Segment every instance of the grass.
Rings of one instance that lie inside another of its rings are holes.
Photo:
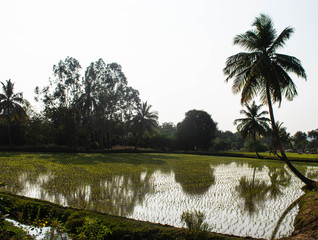
[[[318,154],[310,154],[290,153],[286,153],[286,155],[290,160],[297,161],[307,161],[309,162],[313,161],[318,162]],[[255,152],[238,152],[233,151],[229,152],[225,152],[228,154],[239,155],[243,157],[245,156],[250,157],[257,158],[257,154],[256,156]],[[274,155],[267,152],[260,152],[259,155],[267,159],[278,159],[278,157]]]

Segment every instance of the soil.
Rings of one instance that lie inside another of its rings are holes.
[[[299,204],[299,212],[296,218],[294,223],[295,229],[292,235],[286,239],[291,240],[317,240],[318,238],[318,191],[314,191],[316,192],[308,192],[304,195]]]

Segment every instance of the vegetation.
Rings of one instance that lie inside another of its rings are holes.
[[[150,109],[152,106],[145,102],[137,109],[137,113],[134,117],[132,121],[137,133],[137,138],[138,136],[137,142],[135,148],[138,146],[144,134],[147,133],[150,135],[154,134],[155,130],[158,126],[158,114],[155,112],[151,112]]]
[[[11,79],[1,83],[0,106],[0,146],[11,146],[32,145],[23,149],[53,151],[71,151],[75,154],[45,154],[3,153],[0,159],[0,180],[8,183],[6,190],[17,194],[24,190],[23,183],[40,187],[40,196],[63,205],[65,200],[71,206],[78,209],[66,208],[50,203],[4,194],[0,195],[0,239],[27,239],[31,236],[3,220],[9,215],[17,220],[37,226],[52,225],[51,238],[55,238],[55,233],[69,232],[74,239],[233,239],[239,238],[208,233],[208,226],[204,221],[204,213],[184,211],[180,219],[187,224],[188,230],[125,219],[118,216],[127,216],[132,213],[136,204],[141,203],[148,193],[153,193],[154,187],[151,177],[159,170],[167,175],[173,172],[175,182],[179,184],[183,193],[190,197],[204,196],[212,186],[217,184],[214,166],[216,162],[228,166],[232,163],[228,158],[205,156],[209,154],[235,156],[237,165],[247,165],[253,169],[253,177],[242,176],[234,190],[245,211],[252,215],[266,199],[274,199],[283,193],[282,189],[291,184],[291,176],[286,169],[275,162],[268,165],[268,182],[256,178],[256,173],[264,167],[263,163],[244,162],[237,157],[256,156],[242,152],[252,145],[258,158],[279,158],[285,161],[293,172],[311,188],[318,184],[308,178],[317,178],[317,171],[300,162],[297,170],[290,160],[318,161],[317,155],[298,155],[304,153],[318,153],[318,128],[307,133],[299,131],[292,136],[274,117],[273,104],[280,104],[284,97],[291,101],[297,95],[296,86],[289,74],[306,79],[306,74],[298,58],[276,52],[282,48],[293,32],[293,28],[287,27],[278,36],[270,18],[262,13],[252,24],[253,29],[234,38],[234,44],[242,46],[247,52],[239,53],[228,58],[224,72],[227,76],[226,82],[233,78],[233,93],[241,93],[241,102],[247,109],[240,112],[246,116],[233,121],[239,131],[234,133],[217,129],[217,124],[208,112],[194,109],[186,112],[184,120],[176,125],[170,122],[159,125],[157,112],[151,110],[152,106],[139,98],[139,92],[130,86],[119,63],[106,63],[101,59],[91,63],[81,76],[82,67],[77,59],[68,57],[52,67],[54,76],[44,88],[36,87],[36,99],[43,105],[43,111],[36,114],[22,93],[15,93]],[[203,155],[161,154],[132,154],[133,148],[151,148],[163,151],[185,151]],[[316,202],[318,196],[308,193],[305,198],[300,200],[302,213],[314,209],[314,219],[317,214],[310,202]],[[118,146],[131,154],[87,154],[88,152],[111,151]],[[296,221],[299,232],[303,228],[307,229],[308,222],[302,214]],[[257,145],[262,146],[276,155],[260,154]],[[262,105],[248,103],[259,95]],[[284,149],[289,148],[300,154],[286,154]],[[259,112],[263,104],[268,104],[268,111]],[[306,216],[312,223],[317,225],[311,217]],[[269,113],[271,120],[264,116]],[[271,121],[271,128],[266,124]]]
[[[245,115],[247,117],[234,120],[234,124],[237,125],[237,129],[241,134],[244,140],[245,139],[252,138],[254,144],[256,155],[260,158],[261,158],[257,150],[256,138],[259,137],[263,136],[265,137],[267,133],[269,128],[268,124],[267,124],[270,120],[263,115],[269,114],[266,110],[259,113],[260,108],[264,105],[257,105],[256,106],[255,101],[251,105],[245,104],[247,111],[243,110],[242,109],[240,113]]]
[[[204,111],[196,110],[189,110],[185,115],[185,119],[177,125],[177,138],[183,149],[190,150],[207,149],[211,146],[211,142],[213,138],[216,131],[216,124],[208,113]]]
[[[14,83],[11,82],[11,78],[5,83],[1,82],[2,86],[2,92],[0,95],[0,109],[1,117],[6,119],[6,121],[9,143],[11,147],[12,145],[11,129],[12,121],[17,120],[15,121],[21,122],[26,116],[25,109],[22,107],[29,104],[28,103],[23,97],[23,93],[14,93]]]
[[[250,52],[245,52],[239,53],[228,58],[223,72],[228,76],[226,80],[227,82],[232,78],[234,78],[232,89],[235,94],[241,92],[241,104],[247,103],[259,94],[262,101],[268,105],[275,144],[280,150],[281,157],[288,165],[293,172],[305,183],[309,186],[313,186],[315,182],[305,177],[290,163],[280,142],[278,131],[274,116],[272,104],[276,102],[281,103],[283,95],[288,100],[292,100],[297,94],[296,87],[288,73],[293,73],[300,77],[306,79],[306,75],[299,59],[291,56],[277,53],[277,49],[282,48],[293,32],[293,29],[289,27],[285,28],[278,36],[271,20],[268,16],[262,14],[256,18],[252,25],[254,29],[250,30],[243,34],[237,35],[234,39],[234,43],[243,47]]]

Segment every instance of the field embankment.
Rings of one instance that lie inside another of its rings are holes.
[[[65,207],[45,201],[18,196],[7,193],[0,193],[0,197],[4,200],[5,206],[10,209],[10,217],[18,221],[25,223],[31,223],[35,220],[43,219],[49,222],[53,219],[60,221],[66,227],[66,231],[72,236],[76,238],[79,234],[78,229],[81,229],[88,222],[94,222],[98,223],[98,228],[108,227],[112,234],[106,239],[132,239],[136,240],[141,239],[162,239],[166,240],[183,239],[193,239],[193,237],[186,228],[177,228],[172,226],[152,223],[143,221],[139,221],[127,218],[90,211],[79,210],[77,209]],[[204,239],[216,239],[220,240],[225,239],[233,240],[254,239],[249,237],[246,238],[208,232],[204,235]]]

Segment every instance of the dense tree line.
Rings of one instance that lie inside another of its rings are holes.
[[[138,90],[128,85],[128,81],[119,64],[115,63],[106,64],[102,59],[91,63],[86,69],[83,76],[81,76],[81,64],[73,57],[68,57],[53,66],[53,76],[46,87],[35,87],[35,98],[42,106],[42,110],[39,114],[33,110],[28,101],[23,98],[23,93],[15,93],[14,84],[11,80],[2,82],[2,91],[0,95],[0,128],[1,132],[0,145],[29,145],[33,146],[50,145],[65,146],[71,148],[96,149],[109,149],[116,145],[152,148],[164,150],[194,150],[226,151],[230,150],[263,151],[275,152],[272,129],[267,124],[266,111],[260,111],[262,105],[249,105],[245,104],[246,110],[240,111],[245,117],[234,120],[237,125],[237,132],[224,131],[217,129],[217,124],[208,112],[194,109],[186,112],[183,120],[176,125],[170,122],[159,125],[158,120],[158,113],[152,110],[152,106],[146,102],[141,101]],[[281,124],[277,122],[277,127],[281,141],[285,149],[292,149],[297,152],[316,152],[318,148],[318,130],[313,130],[307,133],[298,132],[292,137]]]

